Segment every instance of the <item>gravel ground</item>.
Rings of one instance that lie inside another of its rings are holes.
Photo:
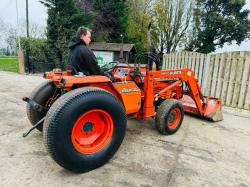
[[[49,156],[46,151],[42,142],[42,134],[37,131],[32,132],[27,138],[22,138],[22,133],[29,129],[30,124],[26,116],[25,105],[21,98],[28,95],[35,87],[45,80],[40,76],[23,75],[12,73],[0,72],[0,174],[0,186],[109,186],[113,187],[120,186],[130,187],[177,186],[235,186],[246,187],[250,185],[250,119],[233,115],[229,113],[224,113],[224,121],[213,123],[186,115],[181,128],[177,133],[171,136],[164,136],[159,134],[156,130],[152,128],[153,120],[150,119],[146,121],[132,120],[128,121],[126,136],[120,148],[113,158],[107,164],[102,167],[90,172],[82,174],[76,174],[65,170],[56,164]]]

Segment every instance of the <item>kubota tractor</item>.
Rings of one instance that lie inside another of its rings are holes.
[[[190,69],[160,70],[160,62],[157,56],[153,53],[149,52],[138,56],[135,61],[135,65],[117,63],[106,67],[106,76],[86,76],[69,68],[65,71],[58,69],[45,73],[44,77],[49,80],[38,86],[29,97],[22,98],[27,102],[27,114],[30,121],[33,126],[28,132],[23,135],[25,137],[35,128],[43,132],[43,140],[46,148],[50,155],[58,164],[67,169],[76,172],[84,172],[92,170],[103,165],[115,154],[122,142],[125,135],[127,118],[135,118],[143,120],[154,116],[156,129],[162,134],[166,135],[174,134],[181,126],[185,112],[191,113],[201,117],[210,119],[214,121],[222,120],[221,103],[219,99],[206,97],[202,95],[200,88],[195,77],[194,72]],[[150,34],[150,24],[148,28],[148,49],[151,45]],[[147,62],[147,66],[140,65],[144,58]],[[157,65],[155,69],[152,68],[153,64]]]
[[[69,69],[65,71],[58,69],[45,73],[44,77],[48,80],[36,88],[29,97],[23,98],[27,103],[27,111],[28,117],[33,127],[25,136],[33,129],[37,128],[39,131],[43,131],[43,140],[49,154],[58,164],[67,169],[76,172],[83,172],[92,170],[103,165],[115,154],[122,142],[125,135],[127,118],[137,118],[143,120],[154,116],[156,129],[162,134],[166,135],[174,134],[181,126],[185,112],[193,113],[199,116],[211,119],[215,121],[222,119],[221,110],[221,101],[214,98],[204,97],[196,80],[194,73],[191,69],[159,70],[159,61],[155,55],[151,53],[147,53],[139,56],[135,65],[125,64],[116,64],[106,72],[107,76],[87,76],[80,74],[73,75],[73,69]],[[139,63],[141,58],[146,58],[148,62],[147,66],[143,66]],[[156,69],[152,69],[152,62],[156,63]]]

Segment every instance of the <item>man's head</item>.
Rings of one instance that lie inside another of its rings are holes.
[[[76,36],[82,40],[86,43],[86,46],[87,44],[88,46],[91,41],[91,30],[85,27],[79,27],[77,31]]]

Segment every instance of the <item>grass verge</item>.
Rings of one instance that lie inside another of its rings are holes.
[[[0,57],[0,71],[6,71],[15,72],[19,72],[18,57]]]

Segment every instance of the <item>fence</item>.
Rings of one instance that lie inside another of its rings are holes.
[[[29,65],[26,61],[25,64],[25,71],[29,73],[43,73],[47,71],[51,71],[54,67],[55,69],[55,64],[53,63],[45,62],[44,59],[40,60],[38,60],[35,58],[31,56],[30,55],[29,61]]]
[[[51,71],[54,67],[55,69],[55,64],[53,63],[35,62],[32,62],[30,67],[31,67],[29,71],[33,73],[43,73],[47,71]]]
[[[213,97],[220,98],[224,105],[231,107],[243,109],[250,110],[250,52],[233,52],[227,53],[209,54],[205,54],[193,52],[178,52],[164,55],[163,62],[163,69],[191,68],[195,73],[198,81],[204,94]]]

